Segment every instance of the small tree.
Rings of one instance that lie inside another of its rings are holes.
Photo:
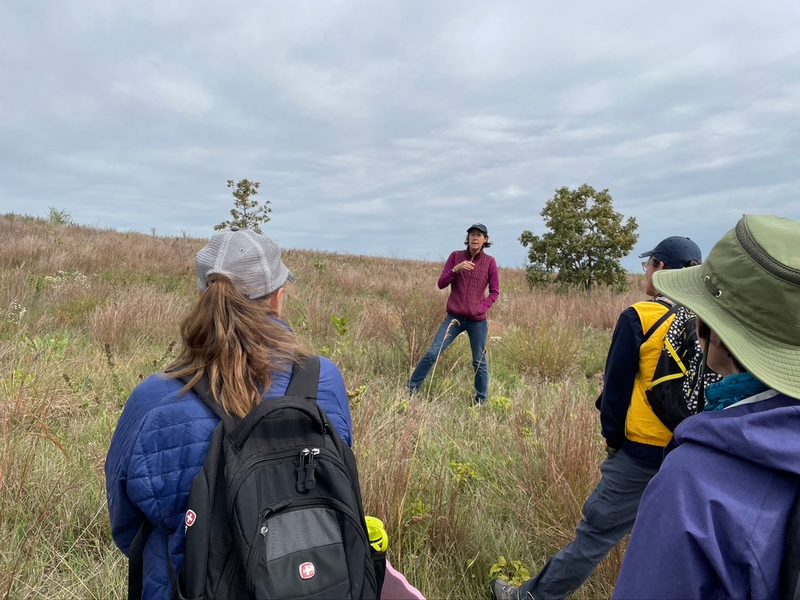
[[[72,220],[71,213],[66,210],[60,210],[53,207],[49,207],[48,223],[55,225],[72,225]]]
[[[234,226],[243,229],[249,229],[262,234],[261,225],[270,221],[269,213],[271,213],[270,200],[260,203],[255,197],[258,193],[260,182],[252,182],[247,179],[243,179],[235,183],[232,179],[227,181],[227,187],[233,189],[234,204],[230,211],[232,220],[225,221],[215,226],[215,230],[227,229]]]
[[[626,274],[619,261],[630,252],[638,239],[636,219],[630,217],[623,224],[623,216],[613,210],[612,198],[607,189],[598,192],[586,183],[575,190],[564,187],[557,189],[554,197],[547,202],[541,213],[546,228],[551,230],[538,237],[526,229],[518,239],[524,247],[529,248],[527,274],[531,287],[551,281],[567,286],[578,286],[590,291],[595,284],[604,284],[623,289],[627,286]]]

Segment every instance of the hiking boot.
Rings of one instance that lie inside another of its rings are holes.
[[[500,579],[495,579],[491,582],[490,586],[492,594],[494,600],[519,600],[519,589],[516,587]]]
[[[487,398],[483,397],[483,398],[476,396],[474,399],[474,405],[477,406],[482,406],[486,404],[487,402]]]

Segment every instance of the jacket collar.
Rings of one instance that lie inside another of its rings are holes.
[[[472,256],[469,250],[469,248],[465,248],[464,253],[467,260],[472,260],[470,261],[474,262],[480,259],[484,254],[484,252],[483,248],[476,254],[474,258]]]

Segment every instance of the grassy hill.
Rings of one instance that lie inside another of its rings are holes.
[[[596,481],[602,446],[594,404],[612,326],[620,310],[641,295],[636,289],[623,296],[600,290],[591,296],[528,290],[522,270],[501,269],[501,298],[492,310],[489,350],[491,400],[486,407],[472,407],[472,369],[466,335],[438,363],[422,394],[409,401],[404,385],[417,359],[425,351],[443,317],[446,293],[435,289],[441,264],[294,250],[283,256],[299,280],[287,290],[286,320],[310,346],[339,364],[350,393],[366,512],[384,519],[391,538],[390,559],[430,598],[486,598],[490,568],[503,569],[509,576],[532,574],[572,535],[582,504]],[[103,465],[111,435],[130,391],[145,377],[164,368],[177,355],[179,322],[197,294],[192,259],[204,240],[158,237],[55,224],[8,214],[0,220],[0,598],[124,598],[127,562],[111,540],[105,505]],[[609,598],[622,554],[614,552],[577,598]]]

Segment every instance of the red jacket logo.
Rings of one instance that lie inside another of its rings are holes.
[[[315,575],[315,565],[311,562],[304,562],[299,567],[299,573],[301,579],[306,580],[313,578]]]

